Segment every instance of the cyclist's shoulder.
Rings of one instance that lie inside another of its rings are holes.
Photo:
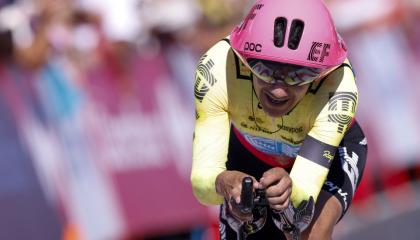
[[[347,58],[344,62],[326,76],[318,83],[313,85],[320,91],[311,91],[314,93],[326,94],[330,95],[335,92],[357,92],[357,84],[353,68],[349,60]]]
[[[355,74],[353,68],[353,67],[348,59],[344,59],[346,60],[330,73],[327,75],[327,79],[328,79],[332,82],[337,84],[341,84],[343,82],[348,82],[356,84],[355,79]]]
[[[227,67],[231,57],[231,51],[230,44],[225,40],[220,40],[215,44],[205,53],[201,57],[196,67],[195,88],[195,95],[201,106],[207,106],[208,103],[215,104],[221,104],[220,107],[227,110],[227,79],[231,77],[227,75]]]
[[[235,57],[229,42],[229,38],[224,38],[217,42],[204,53],[200,58],[196,67],[196,73],[203,78],[214,78],[215,82],[220,83],[217,85],[225,85],[225,83],[236,76],[232,73],[236,71],[236,66]]]
[[[199,64],[210,60],[214,63],[218,63],[221,64],[225,62],[228,57],[229,53],[231,50],[229,39],[228,37],[220,40],[208,49],[201,57],[199,61]]]
[[[338,100],[351,101],[352,104],[357,105],[358,101],[358,90],[355,78],[350,62],[346,60],[338,67],[321,80],[311,84],[308,90],[308,93],[305,97],[306,101],[302,101],[302,105],[307,107],[305,109],[309,112],[308,116],[327,116],[333,112],[331,111],[341,111],[336,106]]]

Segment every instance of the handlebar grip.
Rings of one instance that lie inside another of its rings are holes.
[[[246,213],[251,213],[253,208],[254,197],[253,190],[253,179],[250,177],[244,177],[242,181],[241,200],[240,204],[240,208],[241,212]]]

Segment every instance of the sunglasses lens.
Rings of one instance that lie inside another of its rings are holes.
[[[254,75],[265,82],[269,83],[284,82],[289,85],[298,85],[312,82],[320,76],[324,69],[316,68],[306,67],[295,65],[282,63],[263,60],[255,59],[248,59],[247,63]]]

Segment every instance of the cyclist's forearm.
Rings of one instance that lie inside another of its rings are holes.
[[[290,175],[292,179],[293,185],[291,199],[294,206],[297,207],[304,200],[308,200],[311,195],[316,201],[320,191],[326,179],[336,151],[337,147],[322,142],[310,136],[307,136],[296,159]]]
[[[322,187],[328,174],[329,169],[319,165],[315,163],[304,158],[299,158],[299,156],[296,160],[292,170],[290,174],[292,181],[292,189],[291,200],[292,204],[296,207],[304,200],[308,200],[311,195],[314,199],[316,201]]]
[[[193,169],[191,173],[191,180],[193,192],[198,201],[203,204],[208,205],[218,205],[223,203],[223,198],[221,195],[217,194],[215,184],[217,175],[224,170],[222,169],[217,170],[201,169]]]

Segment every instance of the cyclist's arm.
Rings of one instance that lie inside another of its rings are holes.
[[[358,100],[358,93],[353,73],[349,66],[345,66],[338,69],[330,74],[328,81],[330,85],[324,86],[319,95],[324,95],[325,100],[325,104],[316,118],[313,126],[303,144],[296,159],[290,174],[293,184],[291,199],[292,203],[296,207],[300,204],[302,200],[307,200],[311,195],[316,200],[325,181],[337,148],[354,117]],[[337,86],[333,86],[336,81]]]
[[[193,160],[191,176],[191,180],[194,194],[199,201],[204,204],[222,204],[223,198],[216,193],[215,184],[216,177],[222,172],[226,170],[226,166],[230,126],[230,122],[227,108],[228,104],[226,89],[225,69],[225,47],[216,45],[205,55],[201,58],[196,71],[195,94],[196,118],[193,145]],[[217,43],[221,45],[227,43]]]

